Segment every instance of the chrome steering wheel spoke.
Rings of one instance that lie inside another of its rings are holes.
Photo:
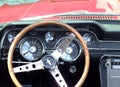
[[[29,63],[27,63],[27,64],[16,67],[13,68],[14,73],[26,72],[33,71],[37,70],[44,69],[44,66],[41,60],[40,61]]]
[[[53,53],[51,53],[52,58],[53,56],[58,62],[58,60],[64,52],[74,39],[75,37],[76,36],[72,33],[68,36],[58,45]]]
[[[53,69],[49,70],[49,71],[53,77],[56,81],[59,86],[62,87],[68,87],[68,86],[64,79],[57,66]]]

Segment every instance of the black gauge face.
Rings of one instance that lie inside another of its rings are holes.
[[[61,58],[63,61],[70,62],[74,61],[80,56],[81,52],[81,47],[80,42],[76,39],[74,39],[71,44],[70,44],[62,55]],[[57,44],[57,45],[62,42],[65,38],[65,37],[61,39]]]
[[[17,32],[10,32],[7,37],[9,42],[11,43],[13,41],[17,34]]]
[[[20,52],[21,54],[25,59],[29,61],[33,61],[37,60],[42,56],[44,48],[42,42],[39,40],[35,38],[28,38],[24,39],[20,46]]]

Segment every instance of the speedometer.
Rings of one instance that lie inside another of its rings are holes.
[[[27,38],[23,40],[20,46],[20,52],[23,57],[27,60],[29,61],[33,61],[37,60],[41,57],[43,53],[44,47],[41,41],[35,38]]]
[[[62,54],[61,58],[63,61],[70,62],[74,61],[79,57],[81,53],[81,48],[82,50],[80,42],[76,39],[74,39],[71,43],[66,49],[64,53]],[[60,43],[67,37],[64,37],[58,41],[57,45],[59,45],[59,43]]]

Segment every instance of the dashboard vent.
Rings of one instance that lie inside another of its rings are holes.
[[[116,16],[60,16],[60,19],[63,20],[78,20],[82,19],[86,20],[84,19],[88,20],[90,19],[99,20],[97,19],[102,20],[115,20],[119,18]]]

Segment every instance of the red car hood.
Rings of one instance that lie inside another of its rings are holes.
[[[67,12],[78,11],[89,13],[100,13],[109,14],[107,13],[114,14],[118,14],[119,16],[120,12],[120,1],[118,0],[43,0],[41,1],[41,0],[39,1],[34,3],[28,4],[14,5],[10,6],[12,5],[7,5],[7,4],[0,7],[0,22],[9,22],[19,20],[30,17],[33,17],[40,16],[38,17],[42,16],[40,17],[51,15],[65,13]]]

